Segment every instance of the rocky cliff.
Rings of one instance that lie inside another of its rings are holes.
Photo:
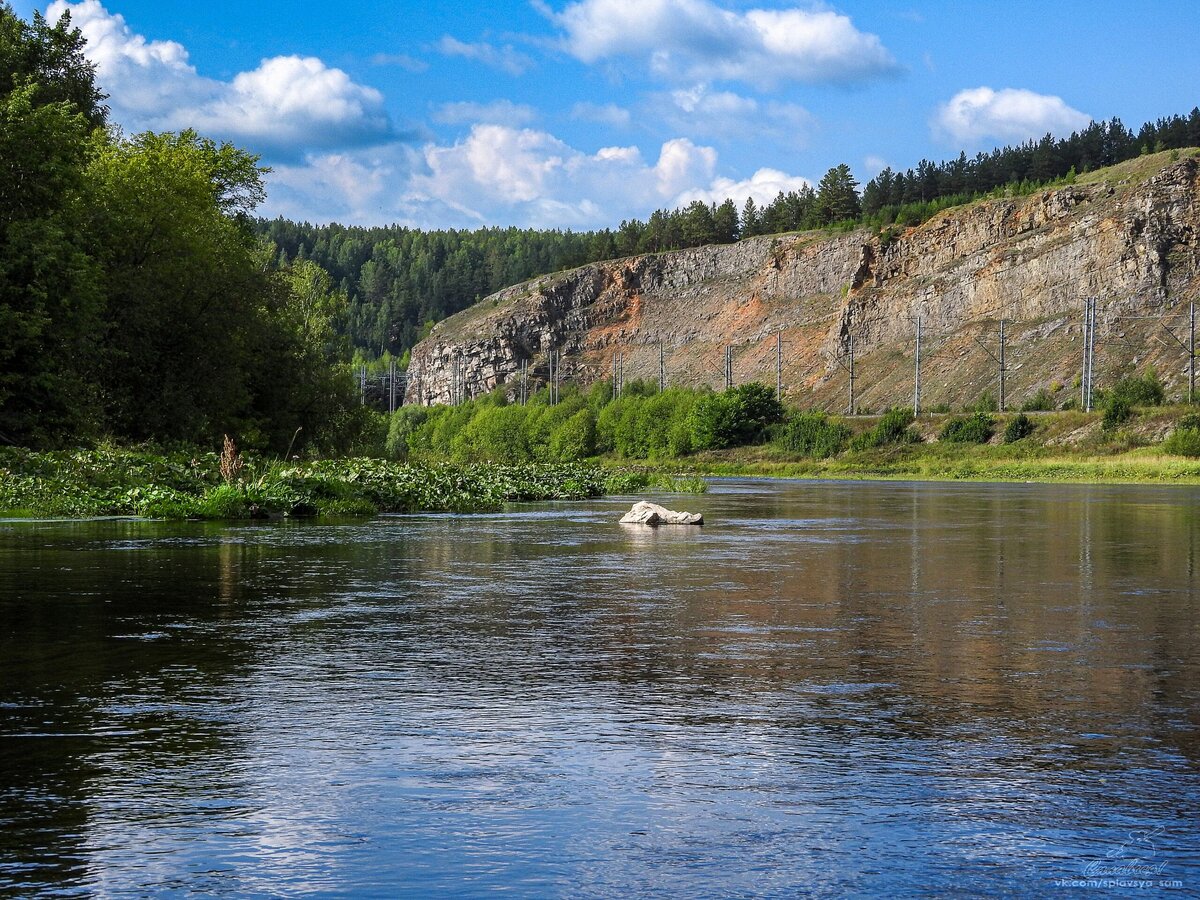
[[[1122,373],[1154,364],[1171,392],[1186,390],[1187,353],[1174,337],[1188,341],[1188,305],[1196,296],[1200,241],[1200,170],[1195,153],[1153,155],[1081,177],[1073,184],[1024,197],[981,201],[943,212],[919,227],[876,234],[865,229],[837,234],[814,232],[748,239],[739,243],[597,263],[507,288],[440,324],[412,353],[406,402],[444,403],[504,386],[512,393],[524,363],[534,385],[546,382],[551,351],[557,352],[563,379],[589,383],[621,367],[625,378],[659,378],[660,357],[669,383],[723,385],[726,346],[732,346],[734,381],[775,381],[778,338],[786,393],[793,402],[836,409],[847,406],[849,356],[853,344],[858,406],[873,408],[912,401],[916,323],[921,319],[923,403],[960,405],[998,387],[999,322],[1006,322],[1006,386],[1011,404],[1045,386],[1065,399],[1081,367],[1083,298],[1099,298],[1096,385]]]

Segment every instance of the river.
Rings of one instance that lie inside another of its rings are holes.
[[[1200,489],[1154,487],[725,481],[703,496],[665,497],[667,505],[705,513],[705,527],[650,530],[615,524],[633,498],[522,506],[486,516],[410,515],[331,523],[0,522],[0,894],[138,896],[150,893],[589,896],[1042,896],[1107,879],[1200,893]]]

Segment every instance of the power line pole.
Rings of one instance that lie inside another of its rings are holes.
[[[659,393],[665,392],[666,384],[665,363],[664,348],[663,343],[660,339],[658,348],[659,352]]]
[[[1005,365],[1005,349],[1006,345],[1005,324],[1005,320],[1001,318],[1000,322],[999,345],[999,409],[1002,413],[1006,408],[1005,381],[1006,368]]]
[[[1081,405],[1085,411],[1091,411],[1094,379],[1095,336],[1097,309],[1097,298],[1091,297],[1085,299],[1084,356],[1084,368],[1082,382],[1082,390]]]
[[[728,390],[733,387],[733,350],[732,345],[727,345],[725,351],[725,389]]]
[[[1084,372],[1079,380],[1079,404],[1086,414],[1088,408],[1087,397],[1087,365],[1091,360],[1091,350],[1092,330],[1092,299],[1089,295],[1084,301]]]
[[[916,322],[915,367],[914,394],[914,416],[920,415],[921,387],[921,351],[922,329],[922,318],[918,316]]]
[[[776,399],[782,401],[782,344],[781,333],[777,332],[776,339]]]
[[[856,410],[855,395],[855,358],[854,339],[852,334],[849,337],[849,402],[848,415],[854,415]]]
[[[394,413],[396,406],[396,363],[394,358],[390,360],[389,369],[389,413]]]
[[[1195,403],[1195,362],[1196,358],[1195,343],[1195,304],[1193,300],[1189,305],[1190,329],[1189,352],[1189,403]]]

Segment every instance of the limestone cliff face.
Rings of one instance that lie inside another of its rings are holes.
[[[1045,386],[1068,385],[1080,366],[1082,301],[1087,295],[1100,298],[1101,324],[1097,342],[1099,382],[1131,367],[1155,364],[1168,384],[1178,386],[1187,359],[1159,322],[1135,317],[1167,316],[1166,325],[1178,332],[1188,302],[1195,298],[1200,257],[1200,169],[1194,156],[1172,161],[1163,153],[1094,174],[1079,183],[1021,198],[986,201],[946,211],[917,228],[881,237],[864,230],[835,235],[807,233],[755,238],[737,243],[593,264],[506,289],[438,325],[412,352],[407,403],[448,402],[514,384],[524,361],[543,383],[550,351],[559,351],[563,378],[587,383],[608,375],[619,357],[626,377],[658,377],[660,349],[670,383],[721,386],[725,345],[734,346],[734,380],[775,380],[776,334],[782,338],[785,386],[792,400],[835,408],[845,399],[845,359],[854,340],[859,405],[877,407],[911,400],[915,322],[922,319],[924,402],[963,403],[996,386],[996,330],[1000,318],[1007,321],[1010,400]]]

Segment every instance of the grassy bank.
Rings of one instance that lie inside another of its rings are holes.
[[[223,458],[217,454],[155,453],[110,449],[46,453],[0,449],[0,515],[7,517],[81,517],[126,515],[176,519],[225,519],[312,516],[368,515],[380,512],[444,511],[469,512],[495,509],[511,502],[582,499],[654,488],[695,491],[704,485],[696,479],[680,481],[658,473],[621,471],[589,463],[504,465],[415,466],[364,458],[307,462],[284,462],[238,457]]]
[[[685,461],[672,461],[663,467],[663,471],[684,472],[699,476],[758,476],[802,478],[921,480],[964,480],[1000,482],[1052,482],[1200,484],[1200,460],[1173,457],[1147,448],[1109,455],[1061,452],[1010,454],[1002,447],[974,446],[949,449],[935,445],[914,444],[846,454],[834,459],[790,459],[758,447],[702,454]],[[655,472],[658,466],[650,464],[646,471]]]

